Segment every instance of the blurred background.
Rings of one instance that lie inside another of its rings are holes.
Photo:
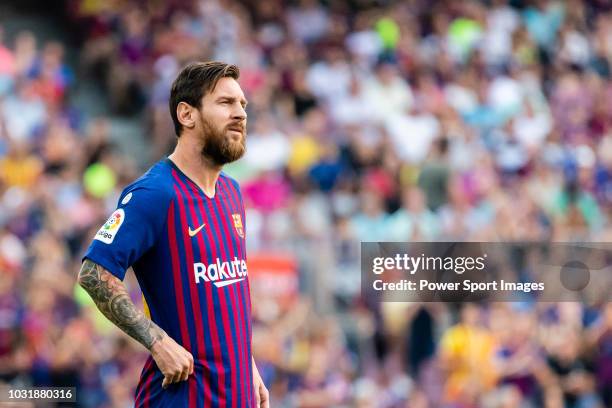
[[[147,352],[104,319],[75,281],[84,249],[114,207],[121,189],[173,148],[175,138],[167,105],[170,84],[186,61],[216,59],[240,65],[242,86],[249,100],[248,153],[225,170],[240,181],[248,209],[246,222],[253,304],[253,350],[260,372],[271,391],[272,407],[500,407],[612,407],[612,305],[605,301],[586,303],[538,303],[534,300],[462,307],[450,304],[377,303],[360,296],[359,241],[509,241],[513,240],[612,241],[612,2],[605,0],[434,1],[430,0],[171,1],[74,0],[40,2],[25,0],[0,3],[0,384],[77,386],[80,407],[127,407],[133,405],[133,392]],[[125,282],[140,305],[140,291],[131,271]]]

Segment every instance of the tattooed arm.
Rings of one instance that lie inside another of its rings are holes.
[[[101,312],[110,320],[127,334],[139,342],[148,349],[165,335],[165,332],[138,310],[131,300],[123,283],[116,277],[97,264],[88,259],[83,262],[78,279],[79,283],[90,295]]]
[[[144,315],[134,304],[131,300],[123,282],[99,265],[87,259],[83,263],[78,278],[78,282],[90,295],[101,312],[111,321],[127,334],[149,349],[159,368],[165,376],[162,386],[166,387],[171,383],[185,380],[193,371],[193,358],[191,354],[171,338],[158,326]]]

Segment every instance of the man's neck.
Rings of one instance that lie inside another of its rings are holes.
[[[217,166],[202,156],[202,146],[194,142],[192,138],[187,138],[182,136],[179,140],[172,154],[167,157],[188,177],[197,184],[204,193],[211,198],[216,195],[215,187],[217,180],[222,169],[222,166]]]

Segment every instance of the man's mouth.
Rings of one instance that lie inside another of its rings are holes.
[[[243,136],[244,132],[244,128],[240,126],[232,126],[227,129],[231,132],[237,133],[241,136]]]

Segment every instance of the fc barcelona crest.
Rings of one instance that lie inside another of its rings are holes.
[[[241,215],[236,213],[237,214],[232,214],[232,215],[234,226],[238,235],[242,238],[244,238],[244,230],[242,222]]]

